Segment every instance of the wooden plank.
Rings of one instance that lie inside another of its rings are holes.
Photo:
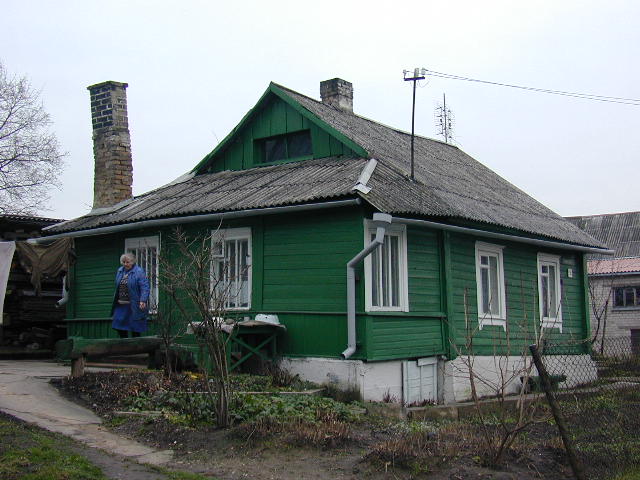
[[[135,338],[123,338],[79,339],[73,339],[73,347],[71,351],[71,358],[77,358],[84,355],[129,355],[152,352],[158,349],[162,343],[162,339],[155,337],[137,337]]]

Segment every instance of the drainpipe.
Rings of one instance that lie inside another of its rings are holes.
[[[347,312],[348,342],[347,349],[341,354],[344,359],[347,359],[355,353],[356,349],[356,319],[355,268],[362,260],[377,248],[383,244],[386,228],[392,223],[392,216],[384,213],[374,213],[373,218],[373,222],[376,227],[376,235],[373,241],[347,263]]]

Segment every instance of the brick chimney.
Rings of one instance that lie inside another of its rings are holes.
[[[132,197],[132,159],[130,135],[128,125],[126,90],[129,84],[112,81],[108,81],[87,87],[90,93],[93,134],[93,145],[95,165],[94,182],[94,209],[111,206]]]
[[[351,82],[338,78],[333,79],[320,82],[320,92],[322,103],[329,105],[349,113],[353,113],[353,86]]]

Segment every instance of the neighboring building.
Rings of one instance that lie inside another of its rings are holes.
[[[588,264],[593,308],[597,310],[596,314],[592,313],[592,334],[597,336],[599,345],[603,334],[608,339],[626,339],[622,343],[618,340],[609,342],[608,348],[610,352],[627,348],[632,344],[635,352],[640,353],[640,212],[621,213],[573,217],[567,217],[567,219],[615,251],[614,257],[605,257],[598,255],[589,255]]]
[[[351,84],[337,78],[321,83],[321,102],[272,83],[233,131],[184,178],[132,199],[126,192],[107,203],[97,203],[89,214],[46,229],[51,238],[74,236],[77,256],[68,311],[70,334],[92,338],[114,336],[108,318],[118,257],[125,250],[137,252],[152,279],[153,302],[162,311],[164,299],[157,286],[158,252],[172,256],[167,240],[173,227],[183,225],[191,232],[209,233],[221,227],[220,251],[211,270],[230,265],[244,276],[228,279],[237,294],[227,303],[229,317],[252,318],[259,314],[275,314],[287,329],[279,344],[285,367],[309,379],[359,388],[364,398],[381,400],[386,394],[409,403],[427,401],[449,402],[469,398],[469,381],[458,371],[463,368],[468,334],[472,335],[477,364],[491,374],[496,353],[517,359],[541,329],[548,338],[574,342],[589,336],[586,253],[604,252],[606,247],[454,146],[423,137],[415,137],[415,178],[411,178],[410,135],[352,113],[353,92]],[[122,158],[129,147],[124,83],[108,82],[90,87],[97,157],[102,154],[104,139],[115,138]],[[113,178],[127,182],[130,166],[120,158]],[[96,188],[106,185],[98,166],[109,163],[96,157]],[[580,356],[588,351],[583,344],[566,351]],[[384,245],[371,244],[377,235]]]
[[[31,283],[31,275],[26,271],[21,262],[20,254],[17,250],[16,253],[0,259],[4,263],[10,265],[0,322],[0,353],[4,355],[14,355],[22,352],[23,347],[29,346],[29,351],[33,354],[47,350],[51,355],[54,342],[66,336],[65,309],[56,307],[56,302],[62,297],[62,277],[44,278],[38,288]],[[0,216],[0,242],[18,242],[41,236],[42,228],[61,222],[61,220],[31,216],[6,214]]]

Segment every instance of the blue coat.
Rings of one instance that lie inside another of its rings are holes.
[[[113,326],[116,328],[140,332],[146,331],[147,327],[148,303],[150,290],[149,283],[144,270],[135,263],[129,271],[128,282],[127,284],[129,293],[130,303],[127,307],[129,307],[128,317],[129,323],[128,328],[122,328],[127,326],[125,325]],[[115,279],[115,290],[112,304],[111,313],[112,316],[117,305],[118,291],[118,287],[125,273],[125,269],[122,265],[117,271]],[[147,304],[144,310],[139,309],[139,302],[143,301]]]

